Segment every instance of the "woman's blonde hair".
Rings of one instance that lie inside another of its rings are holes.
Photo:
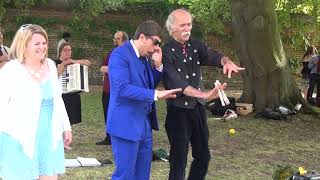
[[[16,33],[10,48],[9,53],[9,59],[17,59],[22,64],[25,58],[25,52],[27,47],[27,43],[31,40],[33,34],[39,34],[46,38],[47,45],[48,43],[48,37],[46,32],[41,26],[33,24],[24,24],[26,25],[22,25]],[[46,58],[48,54],[48,49],[47,47],[46,54]]]

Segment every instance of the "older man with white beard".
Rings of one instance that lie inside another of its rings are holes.
[[[192,155],[194,159],[191,166],[188,179],[191,180],[204,180],[206,175],[210,158],[210,154],[208,144],[209,133],[208,132],[207,119],[204,106],[206,100],[211,100],[218,97],[218,89],[224,89],[226,85],[225,83],[208,91],[204,91],[203,87],[200,67],[203,65],[208,66],[215,66],[223,68],[223,72],[230,78],[232,73],[245,69],[236,65],[227,57],[222,54],[210,49],[202,42],[198,40],[190,38],[192,26],[192,15],[186,9],[177,9],[170,13],[167,20],[166,25],[168,31],[171,37],[163,48],[163,55],[164,73],[163,75],[164,85],[166,89],[182,88],[182,92],[178,94],[176,99],[167,99],[167,114],[165,126],[170,144],[170,171],[169,180],[184,180],[185,173],[185,169],[187,162],[188,147],[190,141],[192,148]]]

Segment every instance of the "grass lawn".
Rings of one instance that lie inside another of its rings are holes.
[[[225,122],[219,120],[215,120],[209,114],[208,123],[210,134],[209,144],[212,158],[211,159],[206,179],[211,180],[265,180],[272,179],[272,174],[277,165],[289,165],[297,169],[302,166],[309,171],[314,170],[320,172],[320,131],[320,120],[308,115],[299,114],[291,117],[286,122],[270,120],[256,119],[251,116],[242,117]],[[88,157],[94,157],[100,160],[105,159],[113,160],[110,146],[96,146],[94,142],[102,140],[105,132],[101,101],[101,92],[95,89],[94,91],[82,94],[82,108],[83,122],[73,126],[73,139],[72,150],[66,152],[66,158],[76,158],[77,156]],[[113,165],[91,168],[78,168],[68,169],[61,179],[68,180],[108,179],[111,175],[114,169]],[[164,101],[159,101],[157,105],[160,127],[160,131],[154,133],[154,149],[160,148],[164,148],[169,152],[169,147],[164,125],[166,110]],[[152,163],[152,170],[151,179],[156,180],[167,180],[169,169],[169,164],[161,161],[156,161]],[[235,128],[236,132],[234,136],[229,136],[229,128]],[[191,154],[189,151],[187,173],[192,159]]]

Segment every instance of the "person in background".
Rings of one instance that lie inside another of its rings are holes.
[[[303,56],[303,60],[302,61],[303,67],[301,73],[303,77],[303,80],[304,78],[307,85],[304,89],[303,94],[304,92],[304,98],[307,99],[307,93],[309,86],[309,82],[311,69],[309,69],[308,65],[310,60],[314,57],[316,56],[316,51],[317,51],[315,47],[313,46],[309,46]]]
[[[184,180],[185,176],[185,170],[187,162],[187,158],[189,143],[191,143],[193,160],[189,173],[188,180],[204,180],[206,175],[210,158],[210,153],[208,143],[209,131],[208,133],[207,118],[204,105],[205,100],[211,100],[217,98],[219,89],[224,89],[226,85],[225,82],[208,91],[203,90],[201,71],[200,66],[212,66],[223,67],[223,71],[230,79],[232,72],[237,72],[244,69],[237,66],[227,57],[209,48],[201,41],[191,38],[192,21],[192,17],[191,13],[184,9],[177,9],[170,13],[167,19],[166,24],[167,29],[171,37],[163,47],[163,62],[164,66],[163,79],[165,89],[182,88],[182,93],[177,94],[177,98],[173,99],[167,99],[167,115],[165,125],[166,130],[170,144],[170,167],[169,180]]]
[[[310,77],[309,86],[307,94],[307,99],[310,104],[315,105],[320,107],[320,58],[319,56],[315,56],[314,58],[313,56],[309,62],[308,67],[310,70]],[[313,96],[313,93],[315,85],[317,85],[316,92],[316,99],[314,100],[312,96]]]
[[[23,179],[37,179],[44,180],[48,179],[57,180],[59,174],[65,173],[64,156],[64,145],[68,146],[72,140],[71,128],[67,114],[61,95],[61,87],[59,83],[56,66],[54,62],[50,59],[46,58],[48,53],[48,37],[44,29],[38,25],[28,24],[20,27],[15,36],[12,43],[9,54],[10,61],[1,69],[0,74],[1,89],[0,98],[0,179],[18,180]]]
[[[70,93],[63,93],[62,96],[63,99],[66,107],[70,122],[71,125],[79,123],[82,121],[81,110],[81,101],[80,92],[74,92]],[[72,50],[70,44],[66,42],[65,42],[60,45],[60,46],[58,51],[59,55],[57,60],[56,61],[58,74],[59,78],[66,69],[66,65],[67,66],[71,64],[78,63],[83,65],[90,66],[91,62],[90,61],[86,59],[76,60],[72,59]]]
[[[154,90],[161,78],[162,70],[162,52],[160,47],[161,41],[160,36],[161,32],[161,28],[155,21],[146,21],[139,25],[132,39],[115,49],[110,56],[109,69],[110,91],[110,101],[108,111],[108,117],[106,129],[110,136],[113,156],[115,164],[115,170],[112,176],[112,180],[149,180],[151,167],[152,153],[152,129],[159,130],[156,114],[155,102],[159,99],[171,98],[175,98],[175,93],[181,91],[181,89],[167,90]],[[150,65],[153,60],[153,66]]]
[[[0,68],[9,60],[8,57],[9,48],[5,46],[4,46],[3,42],[4,44],[3,31],[3,30],[0,26]]]
[[[108,71],[108,65],[110,56],[114,48],[110,50],[110,51],[106,56],[101,66],[100,71],[103,75],[103,83],[102,102],[103,108],[104,118],[105,126],[107,123],[106,124],[107,118],[107,114],[110,96],[110,89]],[[121,45],[126,41],[128,40],[128,36],[126,32],[122,31],[117,31],[114,35],[113,42],[115,47],[117,47]],[[106,133],[106,136],[102,141],[96,142],[96,145],[110,145],[111,141],[110,142],[110,137],[108,133]]]
[[[62,43],[69,42],[70,38],[71,38],[71,34],[68,32],[64,32],[62,35],[62,39],[59,40],[57,47],[57,60],[59,57],[59,47],[60,47]]]

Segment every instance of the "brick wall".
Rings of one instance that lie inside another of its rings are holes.
[[[98,27],[96,32],[87,32],[98,34],[104,42],[99,46],[89,43],[88,38],[85,37],[80,39],[72,39],[71,42],[72,46],[80,47],[86,57],[81,57],[88,59],[92,62],[92,66],[89,70],[89,74],[90,84],[95,85],[101,85],[102,76],[99,71],[101,62],[104,57],[113,46],[112,40],[114,31],[110,29],[100,29]],[[13,31],[17,30],[16,23],[16,18],[25,15],[37,17],[62,19],[66,22],[74,17],[74,13],[67,11],[62,11],[43,9],[34,9],[23,12],[19,12],[13,9],[8,9],[6,15],[5,29]],[[226,78],[222,73],[220,69],[209,67],[203,67],[203,75],[206,87],[212,87],[215,80],[217,79],[223,82],[227,82],[230,89],[242,89],[242,81],[241,76],[235,76],[231,79]],[[44,27],[48,33],[49,39],[49,57],[55,60],[56,56],[57,44],[62,33],[63,32],[68,30],[66,24],[55,24],[49,27]],[[108,21],[117,21],[130,24],[132,26],[136,27],[141,22],[147,18],[149,18],[148,16],[140,17],[133,15],[123,14],[119,14],[112,12],[108,12],[94,19],[98,22],[102,19]],[[210,36],[206,38],[209,46],[227,55],[237,62],[234,49],[230,41],[224,41],[214,36]],[[287,53],[287,57],[293,57],[297,59],[301,59],[302,53],[295,50],[289,46],[285,44],[285,52]],[[9,46],[12,37],[5,37],[5,44]],[[129,36],[133,35],[132,31]],[[125,31],[127,29],[121,29]]]
[[[236,75],[229,79],[224,75],[223,74],[221,69],[214,68],[208,67],[203,67],[204,80],[208,88],[213,83],[215,79],[217,79],[223,82],[227,82],[228,84],[228,88],[231,89],[242,89],[243,87],[242,79],[240,75]],[[236,57],[236,53],[232,44],[231,41],[227,41],[220,39],[217,37],[212,35],[207,38],[207,42],[209,45],[211,47],[218,51],[223,53],[230,57],[232,60],[239,64],[238,62],[239,62],[238,58]],[[301,60],[304,52],[301,49],[300,51],[287,44],[283,44],[283,47],[287,58],[293,58],[299,60]],[[304,86],[305,84],[303,83],[301,78],[295,77],[297,78],[295,78],[299,86]]]
[[[75,46],[81,48],[82,52],[86,56],[81,58],[89,59],[92,63],[92,65],[89,69],[89,74],[90,84],[95,85],[101,84],[102,80],[102,75],[99,70],[101,63],[103,59],[106,55],[113,47],[113,35],[115,30],[111,32],[111,30],[105,29],[97,29],[97,32],[88,32],[88,34],[93,33],[98,34],[104,42],[99,46],[91,44],[87,38],[83,38],[79,39],[72,38],[70,42],[75,51]],[[16,18],[20,16],[28,16],[48,18],[57,18],[63,21],[67,22],[72,19],[74,15],[72,12],[64,11],[50,10],[46,9],[44,10],[34,9],[27,11],[23,12],[19,12],[13,9],[8,9],[6,13],[6,19],[5,27],[6,31],[16,31],[17,27],[16,22]],[[57,49],[57,45],[62,33],[68,30],[67,26],[63,24],[56,24],[50,27],[42,27],[47,31],[49,39],[49,58],[54,59],[56,58]],[[140,19],[135,16],[130,16],[119,14],[107,13],[94,19],[98,22],[100,18],[107,21],[113,21],[117,20],[126,23],[130,23],[131,25],[136,26],[143,21],[141,17]],[[14,34],[10,37],[5,37],[5,44],[9,47]]]

